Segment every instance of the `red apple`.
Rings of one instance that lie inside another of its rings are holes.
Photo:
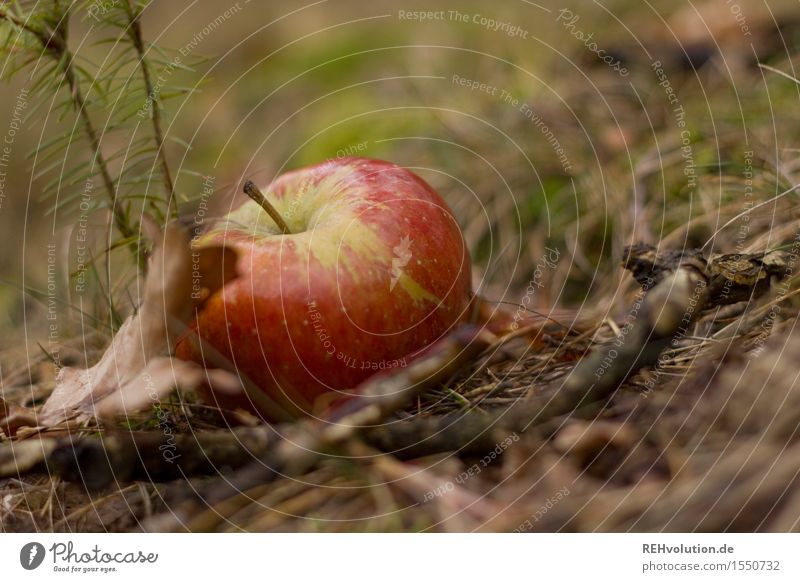
[[[291,416],[312,412],[319,396],[353,388],[375,372],[404,365],[466,318],[471,295],[470,258],[456,220],[441,197],[424,180],[408,170],[388,162],[358,158],[343,158],[285,173],[264,189],[264,196],[285,221],[290,233],[286,235],[255,200],[246,202],[197,241],[198,245],[223,243],[239,251],[239,276],[206,301],[194,324],[197,334],[189,334],[177,345],[176,356],[213,367],[203,346],[213,346]],[[248,404],[213,394],[223,408]]]

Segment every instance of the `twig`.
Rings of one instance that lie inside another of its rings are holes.
[[[154,136],[158,149],[157,154],[161,167],[167,195],[167,205],[166,216],[169,217],[173,213],[177,214],[178,210],[174,197],[174,185],[166,156],[161,121],[161,113],[160,98],[152,99],[152,121]],[[139,58],[139,63],[147,97],[154,94],[150,71],[147,63],[140,21],[141,11],[134,11],[130,1],[126,0],[125,6],[130,24],[128,31],[129,36]],[[172,207],[174,201],[176,205],[174,211]]]
[[[168,516],[161,516],[143,526],[147,531],[172,531],[185,528],[192,530],[208,530],[220,518],[218,504],[230,504],[229,500],[245,492],[264,485],[283,475],[298,475],[311,468],[331,451],[376,424],[393,412],[408,405],[422,391],[449,378],[454,372],[469,362],[490,343],[483,332],[473,326],[464,326],[442,340],[426,355],[418,359],[405,368],[388,375],[376,375],[360,386],[357,394],[350,400],[316,419],[309,419],[281,429],[283,438],[262,457],[246,466],[231,477],[216,480],[200,492],[199,499],[189,500],[179,506]]]
[[[240,467],[263,453],[277,438],[272,427],[242,427],[234,430],[200,432],[166,436],[161,431],[133,432],[114,432],[99,438],[59,439],[47,461],[47,466],[67,481],[82,482],[91,491],[99,490],[114,482],[127,482],[131,480],[168,481],[192,475],[208,475],[218,473],[224,469]]]

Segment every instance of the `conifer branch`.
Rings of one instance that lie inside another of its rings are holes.
[[[173,209],[174,197],[174,185],[166,155],[164,144],[163,131],[161,125],[161,106],[159,98],[153,98],[152,103],[152,113],[151,118],[157,150],[157,155],[161,168],[165,187],[167,194],[166,215],[177,214],[177,205]],[[146,57],[140,21],[141,9],[132,5],[130,0],[126,0],[125,9],[130,23],[128,34],[139,58],[139,64],[147,96],[154,95],[154,88],[148,63]]]
[[[30,18],[22,19],[8,10],[8,5],[0,6],[0,19],[32,35],[40,44],[43,52],[55,60],[67,85],[71,99],[89,143],[93,154],[93,162],[97,164],[109,201],[114,224],[125,240],[138,240],[136,229],[130,224],[123,208],[117,204],[116,187],[101,149],[101,140],[89,114],[86,102],[74,69],[74,55],[67,47],[68,10],[57,14],[57,25],[52,29],[44,24],[42,29],[31,23]],[[146,265],[146,258],[139,250],[139,244],[128,246],[142,271]]]

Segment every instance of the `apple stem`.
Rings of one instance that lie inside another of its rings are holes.
[[[251,180],[247,180],[244,184],[243,189],[244,193],[261,206],[278,226],[283,234],[292,234],[288,226],[280,214]]]

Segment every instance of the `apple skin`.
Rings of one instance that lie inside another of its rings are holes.
[[[240,398],[211,393],[205,396],[222,408],[246,408],[260,413],[267,420],[309,414],[339,391],[350,390],[376,372],[404,365],[466,319],[471,297],[471,262],[459,226],[445,202],[429,185],[411,171],[385,161],[348,157],[284,173],[262,191],[288,224],[291,234],[284,235],[255,201],[246,202],[198,240],[196,244],[224,244],[237,250],[239,276],[203,303],[190,332],[177,343],[176,356],[214,368],[212,361],[203,362],[209,344],[224,356],[281,409]]]

